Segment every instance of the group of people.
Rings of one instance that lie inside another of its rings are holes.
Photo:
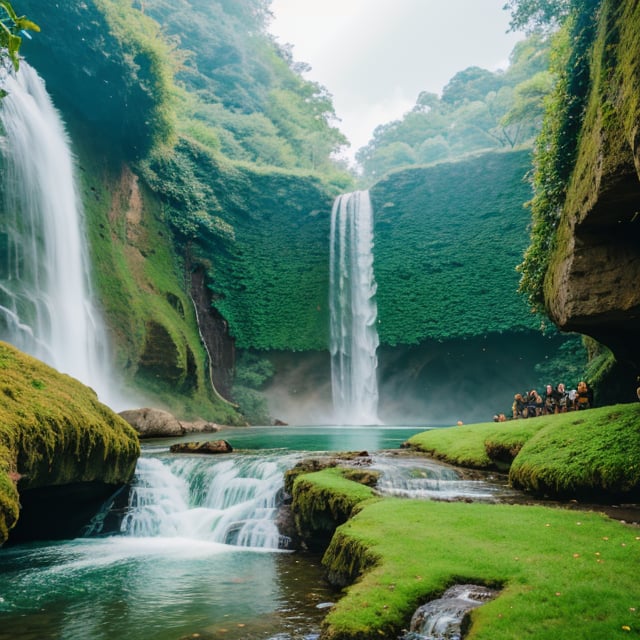
[[[513,419],[525,418],[562,413],[569,411],[589,409],[593,406],[593,394],[591,389],[585,381],[580,381],[575,389],[567,390],[564,384],[560,383],[555,387],[549,384],[541,396],[535,389],[523,394],[515,394],[512,409],[512,415]]]
[[[528,392],[515,394],[512,409],[512,419],[520,419],[562,413],[569,411],[589,409],[593,406],[593,394],[591,389],[585,381],[580,381],[575,389],[567,390],[564,384],[560,383],[555,387],[549,384],[542,395],[534,389]],[[507,418],[504,412],[493,416],[494,422],[505,422]]]

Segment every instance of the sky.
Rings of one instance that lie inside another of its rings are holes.
[[[524,37],[522,33],[508,33],[509,12],[502,10],[505,0],[272,0],[271,9],[274,16],[269,30],[281,44],[292,44],[295,61],[308,63],[312,68],[304,77],[324,85],[332,95],[339,127],[352,144],[346,156],[352,159],[357,149],[369,142],[376,126],[398,119],[413,107],[420,92],[424,90],[439,94],[454,74],[470,66],[478,66],[492,70],[506,67],[513,45]]]

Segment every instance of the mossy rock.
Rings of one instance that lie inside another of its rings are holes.
[[[347,521],[357,510],[360,504],[375,497],[375,493],[370,487],[345,477],[351,471],[335,467],[328,467],[320,471],[299,475],[293,482],[292,495],[293,499],[292,508],[297,533],[309,549],[322,550],[326,548],[337,526]]]
[[[94,391],[71,377],[60,373],[5,343],[0,342],[0,482],[0,544],[6,540],[20,513],[20,493],[45,487],[97,483],[117,487],[129,481],[133,475],[140,450],[137,434],[126,422],[99,401]]]

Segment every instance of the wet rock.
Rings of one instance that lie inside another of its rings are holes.
[[[233,450],[232,446],[225,440],[215,440],[217,441],[195,442],[187,442],[174,444],[170,448],[170,452],[175,453],[188,453],[211,454],[231,453]]]
[[[140,438],[163,437],[171,437],[180,436],[185,433],[185,429],[177,419],[171,414],[162,410],[150,408],[139,408],[141,409],[125,410],[118,414],[137,431]]]

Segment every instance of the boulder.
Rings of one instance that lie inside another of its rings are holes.
[[[170,447],[170,451],[174,453],[193,453],[212,454],[229,453],[233,451],[232,447],[226,440],[218,440],[216,441],[194,442],[187,442],[175,444]]]
[[[125,421],[99,401],[94,391],[73,378],[60,373],[5,343],[0,342],[0,489],[0,545],[9,538],[13,541],[72,537],[78,535],[105,499],[128,483],[133,476],[140,449],[137,434]]]
[[[185,429],[181,423],[171,414],[162,410],[150,408],[135,409],[122,411],[118,414],[135,429],[140,438],[165,437],[174,437],[184,435]]]
[[[220,426],[218,424],[204,420],[197,420],[189,422],[180,421],[185,433],[212,433],[216,432],[220,430]]]

